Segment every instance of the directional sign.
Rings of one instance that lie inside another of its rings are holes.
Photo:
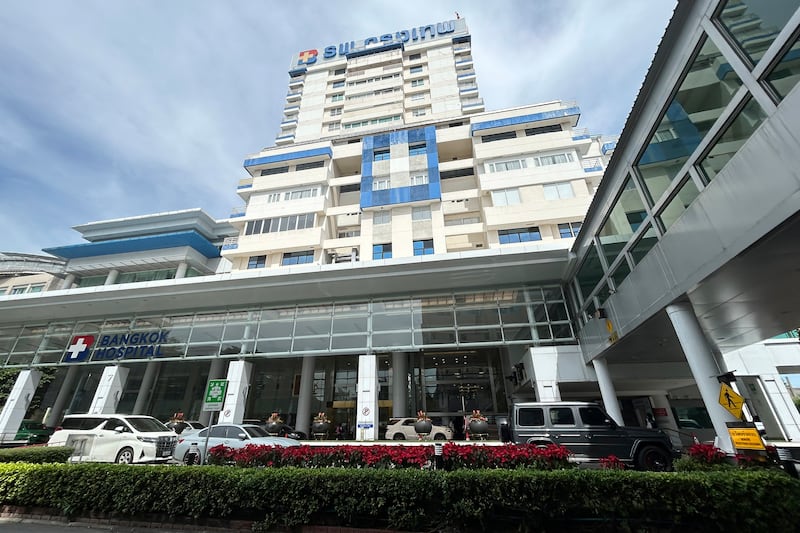
[[[719,401],[719,403],[735,417],[741,420],[742,416],[742,409],[744,402],[744,398],[737,393],[726,383],[721,383]]]
[[[220,411],[222,408],[224,403],[228,382],[227,380],[209,380],[206,392],[202,409],[204,411]]]

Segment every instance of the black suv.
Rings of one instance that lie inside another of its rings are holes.
[[[672,460],[681,454],[674,448],[668,436],[660,430],[618,426],[608,414],[596,403],[580,402],[529,402],[515,404],[510,413],[508,431],[501,431],[506,439],[518,444],[527,443],[546,445],[552,443],[564,446],[572,452],[577,462],[586,463],[596,462],[613,454],[626,464],[643,470],[662,471],[671,469]]]

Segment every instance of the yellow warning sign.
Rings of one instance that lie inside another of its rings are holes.
[[[738,449],[761,450],[765,450],[765,447],[757,428],[728,428],[729,433],[733,446]]]
[[[726,383],[721,383],[719,401],[719,403],[735,417],[741,420],[742,416],[742,409],[744,402],[744,398],[737,393]]]

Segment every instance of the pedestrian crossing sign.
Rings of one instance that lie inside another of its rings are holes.
[[[736,418],[741,419],[742,417],[742,410],[744,403],[744,398],[733,390],[727,383],[721,383],[719,401],[720,404]]]

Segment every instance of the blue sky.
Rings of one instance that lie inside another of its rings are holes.
[[[483,2],[417,1],[270,2],[265,0],[169,0],[105,1],[5,0],[0,11],[0,225],[0,251],[38,253],[44,248],[81,242],[72,226],[92,221],[199,207],[218,219],[227,218],[233,208],[243,204],[234,193],[246,156],[274,144],[286,92],[290,59],[298,51],[451,19],[457,10],[469,25],[479,88],[488,110],[555,100],[575,100],[583,111],[579,126],[599,134],[619,134],[675,5],[675,0],[531,0]]]

